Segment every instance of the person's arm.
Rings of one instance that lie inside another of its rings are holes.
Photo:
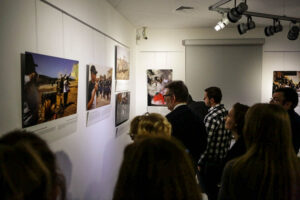
[[[92,94],[87,106],[88,110],[90,109],[93,103],[94,98],[96,94],[96,92],[98,89],[98,84],[95,84],[93,91],[92,89]]]

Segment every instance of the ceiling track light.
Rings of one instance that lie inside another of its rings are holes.
[[[230,22],[235,23],[240,20],[244,12],[247,11],[248,7],[246,3],[245,2],[241,2],[239,5],[231,9],[227,14],[227,18],[228,18]]]
[[[274,25],[274,29],[275,33],[281,32],[283,30],[283,26],[281,25],[279,20],[278,19],[274,19],[274,23],[278,22],[277,23],[277,25]]]
[[[229,21],[227,17],[223,15],[223,18],[219,21],[215,27],[214,27],[216,31],[220,31],[221,29],[225,28],[225,26],[229,24]]]
[[[281,25],[279,20],[277,19],[273,19],[273,26],[269,26],[265,27],[264,32],[267,37],[274,35],[274,34],[282,31],[283,29],[282,25]]]
[[[281,20],[292,22],[295,24],[290,29],[288,35],[288,39],[293,40],[297,39],[299,34],[300,27],[296,25],[296,23],[300,23],[300,18],[291,17],[283,15],[282,16],[278,15],[248,11],[248,7],[246,3],[246,0],[242,0],[242,1],[239,5],[234,7],[235,8],[221,8],[221,6],[233,0],[220,0],[220,1],[216,3],[213,5],[209,6],[209,10],[214,11],[221,13],[227,13],[227,17],[230,22],[235,23],[241,19],[243,15],[249,17],[249,16],[262,18],[273,19],[273,26],[269,26],[265,28],[265,35],[268,36],[274,35],[274,33],[282,32],[283,28],[279,20],[283,21]],[[238,29],[240,34],[243,34],[249,30],[250,30],[248,26],[249,26],[247,21],[247,25],[243,23],[238,25]],[[235,1],[235,6],[236,4],[236,0]],[[253,23],[255,24],[251,19]]]
[[[240,35],[241,33],[241,35],[245,33],[249,30],[251,30],[255,28],[256,26],[254,21],[253,21],[251,16],[248,16],[247,18],[247,22],[246,24],[244,23],[239,24],[238,27],[238,31]]]
[[[298,27],[295,23],[291,22],[290,27],[290,29],[288,33],[287,38],[290,40],[296,40],[298,38],[299,34],[299,29],[300,31],[299,25]]]

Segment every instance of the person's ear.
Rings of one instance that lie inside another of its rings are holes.
[[[172,102],[175,103],[176,102],[176,98],[174,94],[172,96]]]

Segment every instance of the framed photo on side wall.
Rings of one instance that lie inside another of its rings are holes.
[[[121,92],[116,94],[116,98],[115,121],[115,126],[118,126],[123,123],[129,119],[130,109],[130,92]]]
[[[61,58],[28,52],[22,55],[22,73],[22,127],[24,128],[72,115],[77,113],[78,80],[78,61]]]

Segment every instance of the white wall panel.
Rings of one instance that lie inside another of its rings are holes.
[[[40,1],[36,1],[37,5],[37,50],[40,54],[44,54],[59,57],[63,57],[64,55],[64,48],[63,50],[64,45],[63,40],[64,36],[63,29],[63,14],[60,12],[50,7],[44,3]]]
[[[21,53],[25,53],[25,51],[36,51],[36,20],[35,15],[36,11],[35,6],[35,0],[19,1],[21,0],[2,0],[0,8],[0,67],[1,71],[0,76],[0,94],[1,92],[0,105],[1,114],[0,123],[0,134],[16,128],[22,128],[21,107]]]
[[[114,68],[115,56],[114,58],[116,40],[131,47],[131,79],[134,79],[135,56],[133,54],[135,47],[134,35],[135,29],[105,1],[55,1],[58,8],[68,8],[76,18],[89,23],[108,35],[107,37],[40,0],[3,0],[0,5],[0,64],[1,68],[0,91],[2,95],[0,101],[0,108],[2,112],[0,120],[0,130],[1,134],[16,128],[21,128],[21,54],[27,51],[75,60],[79,60],[79,75],[78,98],[76,132],[51,142],[50,146],[57,156],[58,162],[66,178],[68,199],[112,199],[113,192],[123,154],[123,149],[130,141],[129,136],[124,133],[116,136],[114,121],[114,110],[115,102],[113,89],[112,91],[111,108],[109,117],[86,128],[86,65],[92,63]],[[131,80],[131,96],[135,93],[133,84],[136,80]],[[135,115],[134,95],[133,100],[131,117]]]

